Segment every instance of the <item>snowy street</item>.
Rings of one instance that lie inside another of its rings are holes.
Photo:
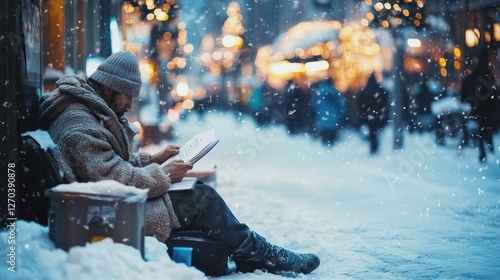
[[[0,280],[265,280],[304,279],[319,280],[500,279],[500,0],[211,0],[19,0],[0,3],[0,46],[2,50],[0,109],[0,192]]]
[[[477,161],[477,151],[469,146],[460,153],[451,147],[436,147],[431,135],[406,134],[404,151],[392,152],[392,134],[389,127],[383,132],[381,154],[368,157],[368,143],[352,131],[344,131],[335,147],[324,147],[316,140],[303,136],[289,136],[282,125],[259,130],[249,118],[237,122],[234,115],[207,114],[201,124],[195,115],[175,125],[176,140],[170,143],[182,144],[195,134],[213,127],[221,142],[194,167],[199,170],[217,166],[218,179],[217,188],[240,221],[245,223],[273,243],[298,252],[311,252],[319,255],[322,262],[319,268],[309,275],[298,275],[300,279],[496,279],[500,274],[500,137],[495,138],[495,154],[490,154],[485,165]],[[203,279],[202,273],[171,261],[166,254],[164,245],[150,237],[146,238],[146,263],[142,260],[137,250],[121,244],[104,241],[73,248],[69,253],[56,249],[48,237],[47,228],[18,221],[16,273],[8,272],[5,260],[0,268],[0,279],[48,279],[52,280],[77,279]],[[258,271],[246,274],[233,274],[218,278],[226,280],[241,279],[261,280],[286,278]],[[0,233],[1,256],[5,256],[8,252],[7,231]],[[152,152],[168,143],[156,146],[148,146],[143,149]]]
[[[200,126],[193,115],[189,122],[176,125],[179,145],[197,132],[214,127],[221,143],[194,168],[201,169],[216,164],[219,176],[218,189],[240,220],[276,244],[300,252],[314,252],[320,256],[322,263],[319,268],[304,279],[492,279],[500,276],[500,139],[496,137],[496,154],[490,154],[486,164],[479,164],[476,150],[470,146],[459,153],[452,147],[436,147],[433,135],[406,135],[404,151],[392,152],[392,134],[389,127],[383,132],[381,153],[370,158],[367,143],[352,131],[346,131],[334,147],[323,147],[319,141],[302,136],[287,136],[284,127],[278,126],[258,131],[250,119],[237,123],[232,116],[209,116]],[[270,275],[245,275],[229,275],[223,279],[271,279]]]

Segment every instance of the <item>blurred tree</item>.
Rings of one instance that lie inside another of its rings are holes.
[[[222,84],[215,98],[215,105],[224,109],[239,102],[238,90],[236,86],[236,82],[238,77],[238,72],[241,71],[242,62],[248,60],[248,51],[246,50],[244,37],[245,29],[243,25],[243,18],[240,6],[237,1],[232,1],[227,7],[226,11],[227,17],[222,26],[220,35],[214,40],[211,36],[204,38],[205,43],[202,43],[202,51],[201,60],[206,68],[215,76],[221,76]]]

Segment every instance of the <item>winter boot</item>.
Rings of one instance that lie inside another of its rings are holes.
[[[318,267],[320,263],[320,259],[315,254],[301,254],[295,253],[275,245],[268,243],[265,238],[252,231],[249,236],[244,240],[240,246],[233,251],[232,257],[235,262],[237,271],[244,272],[252,272],[258,269],[266,271],[275,274],[289,273],[304,274],[310,273]]]

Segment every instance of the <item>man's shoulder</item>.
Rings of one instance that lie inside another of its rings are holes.
[[[57,121],[66,129],[71,129],[77,127],[82,128],[80,127],[85,127],[94,126],[99,124],[99,120],[93,115],[90,109],[86,106],[80,103],[75,102],[68,105],[62,113],[58,116]]]
[[[81,144],[90,143],[90,138],[105,138],[108,132],[102,126],[99,121],[90,114],[85,113],[81,114],[75,114],[71,113],[63,113],[54,123],[53,129],[55,129],[60,143],[65,143],[70,146],[78,146]]]
[[[68,105],[62,113],[61,115],[65,115],[66,117],[71,116],[86,116],[86,117],[90,115],[92,118],[96,118],[92,116],[91,109],[87,106],[86,105],[79,102],[74,102],[69,104]]]

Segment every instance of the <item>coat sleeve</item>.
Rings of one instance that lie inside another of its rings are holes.
[[[139,167],[143,167],[148,165],[152,162],[150,162],[151,155],[147,153],[141,152],[137,153],[135,153],[131,154],[131,157],[129,161],[133,166]]]
[[[114,180],[119,182],[125,185],[132,186],[142,189],[149,189],[148,198],[158,197],[166,193],[170,185],[170,178],[166,175],[158,164],[150,164],[143,166],[139,165],[135,166],[131,163],[121,158],[113,149],[106,139],[104,133],[97,131],[74,131],[64,136],[58,144],[59,153],[70,166],[74,173],[76,180],[84,182],[91,181]],[[136,159],[136,163],[141,161]]]

